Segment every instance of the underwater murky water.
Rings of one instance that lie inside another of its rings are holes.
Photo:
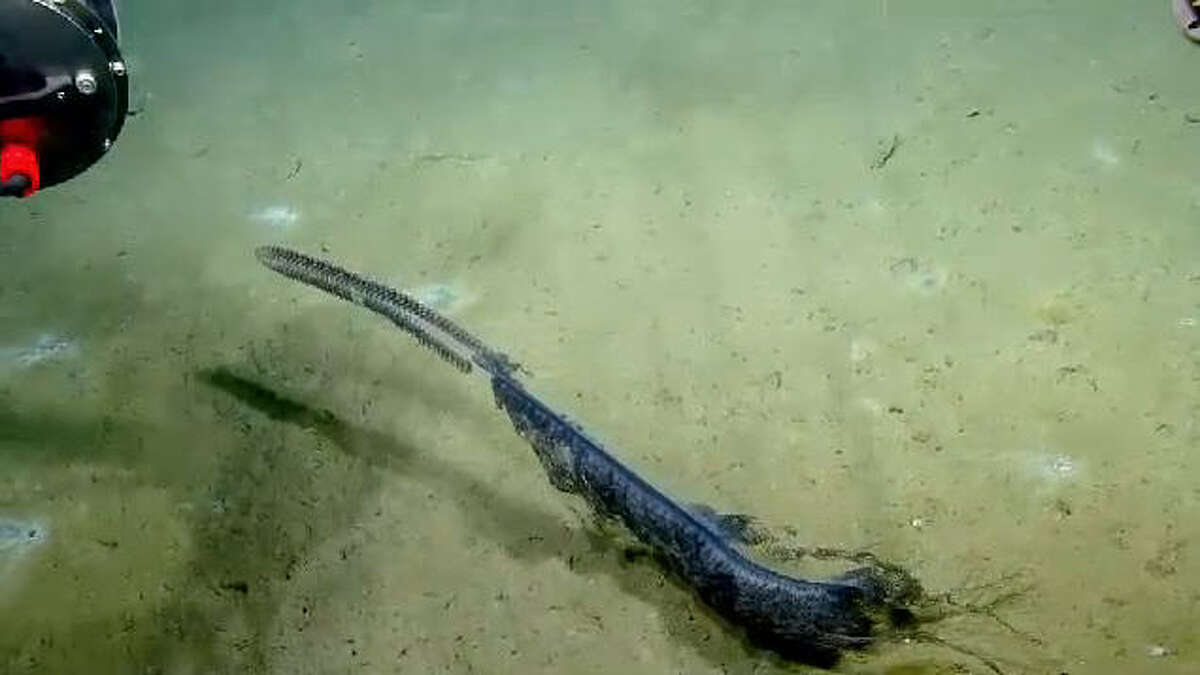
[[[528,368],[528,387],[570,414],[639,472],[680,500],[753,516],[772,536],[759,555],[816,547],[869,552],[913,572],[928,593],[964,611],[920,627],[941,642],[893,632],[835,667],[853,673],[1194,673],[1200,666],[1196,611],[1200,347],[1194,154],[1200,101],[1189,66],[1200,53],[1174,30],[1166,3],[1100,2],[1079,8],[1042,3],[533,2],[126,3],[123,37],[141,109],[106,158],[76,180],[0,210],[0,673],[366,672],[749,673],[810,671],[752,648],[613,528],[555,489],[480,382],[458,376],[370,313],[279,279],[255,262],[253,247],[272,241],[331,259],[422,298]],[[791,572],[832,576],[843,563],[780,561]]]

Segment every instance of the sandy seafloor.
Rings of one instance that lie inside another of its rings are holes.
[[[964,615],[925,628],[1013,673],[1191,673],[1200,671],[1200,427],[1200,190],[1194,165],[1200,145],[1199,49],[1178,35],[1165,2],[717,1],[172,2],[126,2],[123,27],[136,111],[110,155],[82,177],[28,200],[0,202],[0,671],[7,673],[807,673],[750,648],[648,561],[627,561],[619,535],[596,526],[577,500],[555,492],[480,380],[461,378],[384,321],[268,273],[253,260],[252,247],[272,241],[326,256],[424,296],[533,371],[529,386],[572,414],[646,476],[682,499],[755,516],[803,544],[868,550],[911,569],[931,592],[995,606],[995,617]],[[935,644],[894,639],[842,661],[843,673],[991,673],[980,660]]]

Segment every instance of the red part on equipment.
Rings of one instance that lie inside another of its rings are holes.
[[[30,185],[20,196],[24,197],[32,196],[40,187],[40,170],[36,152],[29,146],[17,143],[9,143],[0,148],[0,183],[7,181],[16,175],[23,174],[29,179]]]
[[[40,187],[40,165],[36,150],[45,128],[44,121],[36,117],[24,117],[0,120],[0,182],[7,181],[15,175],[22,174],[29,178],[30,187],[20,196],[27,197],[35,193]]]
[[[36,147],[43,134],[45,126],[43,119],[35,117],[20,117],[0,120],[0,146],[10,143],[15,143],[33,147]]]

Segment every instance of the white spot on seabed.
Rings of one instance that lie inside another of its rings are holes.
[[[1065,483],[1076,481],[1079,477],[1080,469],[1079,462],[1073,457],[1067,454],[1050,452],[1043,450],[1035,450],[1025,453],[1026,466],[1031,475],[1041,482],[1050,484]]]
[[[299,223],[301,217],[297,209],[287,205],[272,205],[253,211],[249,216],[251,220],[276,229],[290,229]]]
[[[1121,159],[1114,148],[1110,144],[1103,140],[1097,139],[1092,143],[1091,153],[1092,157],[1100,164],[1107,167],[1116,167],[1121,163]]]
[[[4,519],[0,519],[0,556],[23,552],[29,548],[44,541],[48,533],[47,529],[43,524]]]
[[[1173,653],[1170,647],[1161,644],[1146,645],[1146,655],[1152,658],[1161,658],[1171,656]]]
[[[1042,475],[1048,478],[1057,479],[1064,479],[1073,477],[1077,469],[1075,461],[1070,456],[1059,454],[1044,459],[1040,462]]]
[[[850,361],[855,364],[859,364],[870,359],[877,350],[877,345],[871,340],[867,338],[856,338],[851,340],[849,352]]]
[[[78,351],[75,342],[64,336],[52,334],[44,334],[31,344],[14,346],[0,347],[0,365],[10,364],[22,369],[32,367],[48,361],[61,360],[73,357]]]
[[[22,563],[26,556],[46,540],[49,534],[49,528],[42,522],[16,520],[0,517],[0,602],[7,593],[18,589],[19,574],[25,567]]]
[[[472,296],[457,283],[433,283],[415,288],[411,288],[406,291],[423,304],[442,313],[455,313],[461,310],[473,300]]]
[[[1078,457],[1046,448],[1033,448],[1000,453],[986,457],[985,461],[996,462],[1004,472],[1014,469],[1032,483],[1050,489],[1079,482],[1086,472],[1084,464]]]

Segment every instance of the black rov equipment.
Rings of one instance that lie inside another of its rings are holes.
[[[30,196],[40,189],[66,181],[87,169],[106,153],[121,131],[128,108],[128,72],[118,47],[118,18],[115,0],[0,0],[0,196]]]

